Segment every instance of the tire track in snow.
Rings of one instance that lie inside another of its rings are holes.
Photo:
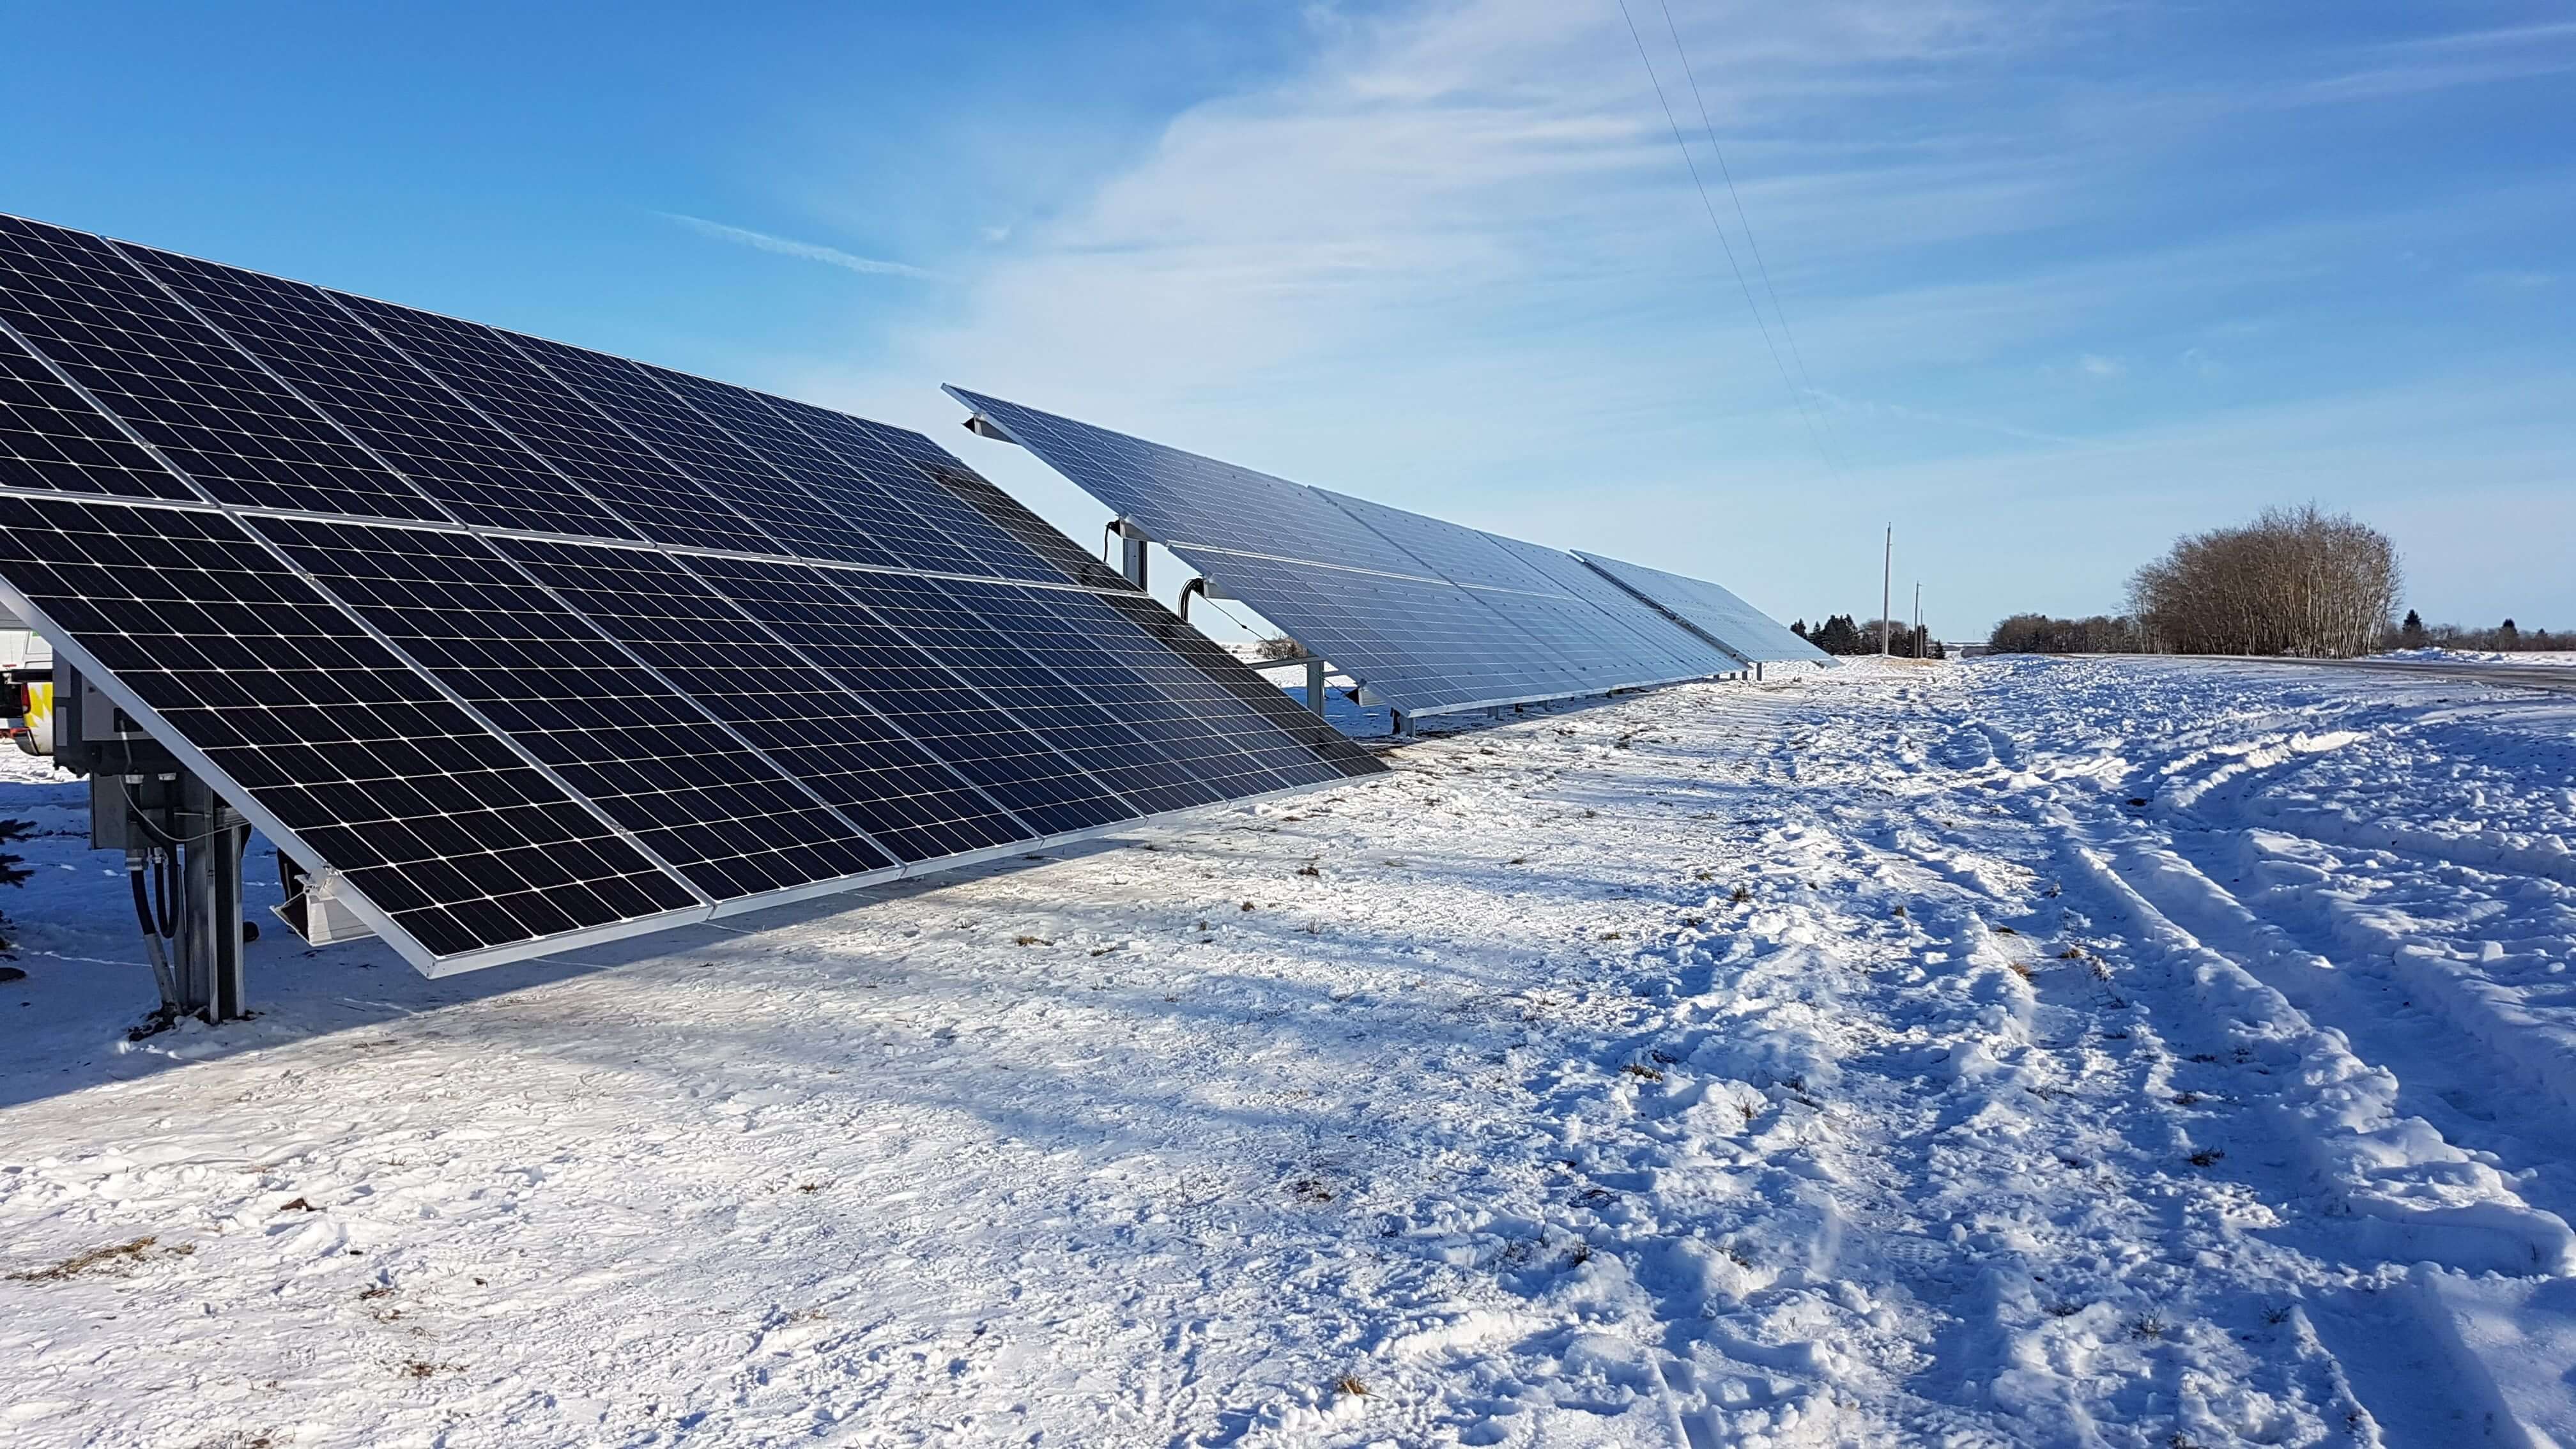
[[[2297,1012],[2346,1029],[2365,1055],[2407,1063],[2409,1073],[2421,1073],[2423,1046],[2385,1028],[2396,1024],[2355,1011],[2350,974],[2294,939],[2279,924],[2258,917],[2188,856],[2214,838],[2194,829],[2279,779],[2300,774],[2324,755],[2362,739],[2356,732],[2339,731],[2312,737],[2292,733],[2195,749],[2161,771],[2168,779],[2153,817],[2105,812],[2101,795],[2051,791],[2076,860],[2160,931],[2172,930],[2178,950],[2208,952],[2214,970],[2198,973],[2205,983],[2222,981],[2235,969],[2288,991]],[[2424,1091],[2374,1067],[2382,1081],[2360,1095],[2361,1115],[2347,1124],[2386,1140],[2390,1127],[2414,1138],[2390,1158],[2413,1211],[2396,1216],[2436,1224],[2455,1262],[2526,1272],[2564,1273],[2568,1256],[2564,1221],[2544,1209],[2565,1203],[2564,1192],[2544,1192],[2536,1209],[2525,1196],[2538,1174],[2526,1168],[2509,1188],[2495,1168],[2517,1165],[2482,1148],[2503,1143],[2472,1117],[2427,1101]],[[2450,1310],[2435,1289],[2450,1278],[2419,1276],[2413,1285],[2372,1284],[2313,1306],[2337,1345],[2368,1364],[2381,1387],[2398,1378],[2457,1386],[2447,1405],[2428,1404],[2420,1394],[2375,1398],[2376,1405],[2409,1434],[2449,1438],[2502,1412],[2474,1360],[2461,1360]],[[2474,1235],[2500,1230],[2507,1245],[2521,1239],[2537,1261],[2520,1265],[2479,1261]],[[2390,1204],[2364,1197],[2354,1203],[2385,1214]],[[2457,1073],[2435,1069],[2434,1085],[2459,1081]],[[2220,762],[2197,777],[2189,772],[2212,759]],[[2177,818],[2183,831],[2161,828]]]

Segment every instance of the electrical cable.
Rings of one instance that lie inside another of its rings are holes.
[[[1667,0],[1658,0],[1720,173],[1747,238],[1747,242],[1798,375],[1799,383],[1809,397],[1821,396],[1813,384],[1771,275],[1719,142],[1709,112]],[[1824,431],[1829,441],[1834,433],[1829,421]],[[1833,449],[1839,464],[1839,447]]]
[[[154,930],[154,911],[148,899],[144,870],[144,859],[142,853],[129,851],[127,855],[127,869],[133,902],[165,1013],[175,1016],[179,1010],[178,993],[175,976],[162,945],[162,934]]]
[[[1627,4],[1627,0],[1618,0],[1618,5],[1657,98],[1724,253],[1757,324],[1757,328],[1815,449],[1829,471],[1839,477],[1841,470],[1816,427],[1806,398],[1792,377],[1724,229],[1684,135]]]

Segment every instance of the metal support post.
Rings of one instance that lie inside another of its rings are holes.
[[[1397,738],[1411,738],[1415,732],[1412,720],[1404,711],[1390,709],[1391,733]]]
[[[1122,530],[1120,536],[1120,573],[1139,590],[1148,589],[1147,564],[1147,541],[1143,536]]]
[[[177,821],[184,831],[180,936],[174,969],[181,1010],[214,1024],[247,1015],[243,968],[242,867],[249,834],[249,825],[193,774],[183,778]]]
[[[55,759],[65,769],[88,776],[91,789],[91,846],[126,853],[138,920],[160,989],[162,1022],[189,1014],[214,1024],[247,1016],[243,963],[242,867],[250,833],[249,822],[64,661],[57,661],[56,696],[59,715]]]
[[[1320,718],[1327,715],[1325,661],[1319,658],[1308,658],[1304,665],[1306,703],[1311,711]]]

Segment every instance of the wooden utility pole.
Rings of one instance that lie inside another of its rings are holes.
[[[1883,569],[1882,609],[1879,624],[1882,658],[1891,657],[1890,636],[1892,632],[1892,521],[1887,527]]]

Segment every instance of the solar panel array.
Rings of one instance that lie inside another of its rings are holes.
[[[1314,787],[1383,768],[918,434],[598,353],[14,218],[0,217],[0,602],[20,611],[105,691],[425,971],[439,975],[978,859],[1179,809]]]
[[[1583,695],[1733,672],[1749,661],[1568,554],[1258,472],[952,386],[946,390],[1000,433],[1028,449],[1165,547],[1396,708],[1418,714]]]
[[[1830,662],[1830,657],[1803,637],[1773,620],[1727,589],[1707,581],[1580,551],[1575,555],[1601,575],[1747,662]]]

